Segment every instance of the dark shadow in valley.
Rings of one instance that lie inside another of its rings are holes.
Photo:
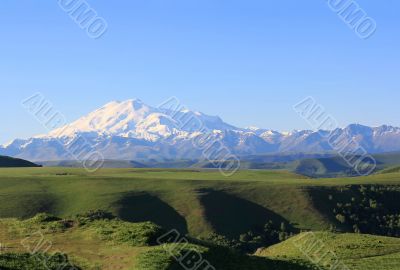
[[[184,234],[188,234],[187,224],[186,220],[176,210],[166,203],[161,200],[157,197],[147,193],[128,193],[121,198],[116,204],[117,212],[118,217],[125,221],[134,222],[143,222],[150,221],[155,223],[167,230],[175,229]]]
[[[48,193],[45,192],[41,193],[23,193],[15,195],[0,195],[0,201],[5,203],[0,204],[0,218],[17,218],[26,219],[31,218],[40,213],[47,213],[56,214],[55,209],[57,202],[56,197]]]
[[[270,210],[250,201],[235,196],[222,191],[205,189],[199,191],[200,200],[205,210],[205,214],[208,222],[212,225],[215,231],[219,234],[235,238],[254,229],[256,230],[262,228],[269,220],[278,225],[278,226],[283,223],[289,228],[287,229],[295,230],[286,219]]]

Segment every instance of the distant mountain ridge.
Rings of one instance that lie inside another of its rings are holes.
[[[206,140],[211,144],[216,141],[220,142],[232,154],[238,156],[284,153],[330,153],[335,151],[322,135],[328,135],[330,131],[315,131],[307,130],[287,132],[280,132],[272,130],[259,128],[239,128],[224,122],[221,118],[185,109],[172,113],[168,109],[149,106],[137,99],[120,102],[114,101],[65,126],[43,135],[39,135],[25,140],[17,139],[6,145],[0,146],[0,155],[7,155],[36,161],[69,160],[73,159],[66,149],[67,145],[78,138],[82,138],[86,145],[81,147],[83,152],[100,151],[106,159],[145,161],[154,160],[154,161],[198,159],[203,158],[203,150],[194,146],[193,141],[200,140]],[[342,136],[350,142],[355,141],[369,153],[379,153],[395,151],[400,151],[400,128],[384,125],[377,127],[370,127],[357,124],[353,124],[343,128],[339,128],[333,131],[336,136]],[[194,119],[202,125],[202,130],[196,124],[181,124],[178,119]]]

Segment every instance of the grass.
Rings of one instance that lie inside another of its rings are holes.
[[[337,259],[352,270],[363,270],[374,269],[387,270],[400,269],[400,239],[396,238],[356,234],[338,234],[322,232],[316,233],[304,233],[294,237],[282,243],[259,251],[257,255],[266,257],[272,259],[287,259],[285,260],[301,259],[306,260],[310,258],[315,259],[315,262],[319,261],[317,264],[325,269],[329,269]],[[327,251],[331,252],[320,261],[318,259]]]
[[[265,220],[273,219],[286,221],[301,230],[323,230],[329,228],[331,220],[318,210],[309,192],[310,188],[332,188],[350,185],[400,185],[399,174],[382,174],[359,178],[309,179],[292,173],[277,171],[241,171],[231,177],[223,177],[218,171],[210,170],[114,169],[103,169],[91,175],[82,169],[66,168],[19,168],[19,169],[0,169],[0,197],[3,202],[0,206],[0,217],[29,218],[40,212],[47,212],[62,217],[66,217],[95,209],[104,209],[126,221],[138,222],[151,221],[167,229],[175,228],[196,237],[205,235],[217,231],[222,234],[236,234],[244,233],[247,227],[260,225]],[[219,219],[213,203],[226,210],[227,220],[238,220],[233,231],[224,224],[225,220]],[[259,215],[245,216],[254,209]]]
[[[138,223],[133,223],[125,222],[118,220],[99,220],[101,221],[96,221],[91,224],[90,228],[94,230],[97,235],[99,235],[102,240],[111,241],[114,243],[120,244],[122,243],[133,246],[147,246],[156,244],[156,240],[162,235],[163,231],[159,226],[155,224],[150,222]]]
[[[0,205],[0,217],[6,217],[29,218],[39,212],[48,212],[58,216],[65,217],[93,209],[103,209],[108,210],[127,221],[152,221],[168,229],[176,228],[195,236],[210,233],[213,229],[213,223],[205,216],[211,206],[203,204],[201,200],[202,195],[201,190],[207,189],[216,190],[221,190],[239,199],[248,200],[254,204],[260,204],[265,207],[270,207],[266,203],[269,199],[259,197],[262,201],[253,202],[254,194],[266,189],[271,184],[283,182],[307,181],[303,177],[284,172],[252,171],[240,172],[231,178],[224,178],[218,171],[197,171],[122,169],[104,169],[94,174],[90,174],[81,169],[51,168],[39,169],[8,169],[0,170],[0,197],[7,203]],[[295,211],[289,209],[287,214],[299,215]],[[299,194],[297,198],[301,198],[301,189],[293,192]],[[255,180],[260,187],[260,191],[256,190]],[[221,197],[221,203],[226,205],[225,199]],[[270,196],[277,196],[271,192]]]
[[[114,218],[106,218],[100,217],[95,219],[87,218],[87,215],[78,216],[73,219],[62,219],[46,214],[39,214],[32,218],[27,220],[6,219],[0,220],[0,238],[5,249],[14,252],[0,255],[0,269],[15,270],[27,269],[40,270],[49,270],[58,269],[68,263],[63,269],[70,270],[86,269],[91,270],[106,269],[147,270],[156,269],[174,270],[183,269],[180,262],[190,264],[190,260],[185,260],[200,253],[199,261],[205,260],[218,269],[224,270],[247,269],[261,270],[265,269],[278,270],[307,270],[314,269],[309,263],[296,261],[292,262],[255,257],[237,253],[227,248],[198,243],[194,244],[166,243],[160,246],[158,240],[164,232],[160,227],[149,222],[141,223],[134,223],[124,222]]]
[[[210,247],[195,245],[175,245],[174,244],[156,248],[144,253],[139,256],[137,266],[137,270],[177,270],[184,269],[183,265],[190,266],[191,265],[189,260],[185,260],[185,256],[189,256],[195,254],[200,254],[200,256],[192,256],[201,263],[202,260],[204,269],[236,270],[240,270],[244,269],[249,270],[313,270],[317,268],[303,260],[297,260],[289,261],[251,256],[236,253],[225,248],[217,247]],[[210,268],[205,267],[208,264]]]
[[[84,231],[86,235],[113,244],[124,244],[135,247],[139,247],[155,245],[158,238],[166,232],[161,227],[151,222],[133,223],[127,222],[114,218],[106,218],[99,216],[94,219],[79,215],[73,219],[63,219],[43,213],[41,213],[32,218],[23,221],[15,220],[7,221],[3,224],[7,225],[9,234],[19,237],[30,237],[39,231],[44,234],[62,233],[73,230]]]
[[[70,270],[80,270],[80,268],[74,265],[70,264],[67,257],[63,254],[54,254],[52,255],[42,254],[37,254],[0,254],[0,269],[9,270],[57,270],[61,269]]]
[[[217,170],[131,169],[103,169],[92,174],[77,168],[9,168],[0,170],[0,242],[6,245],[6,251],[24,255],[27,251],[21,244],[21,240],[28,238],[36,231],[41,231],[52,244],[52,250],[68,254],[71,261],[85,269],[95,270],[100,269],[176,269],[176,262],[161,246],[155,246],[155,240],[163,230],[177,229],[184,235],[195,237],[206,237],[213,233],[235,238],[272,220],[277,224],[284,223],[296,230],[325,230],[336,224],[321,205],[328,205],[328,195],[339,189],[345,202],[352,197],[351,186],[400,186],[400,173],[388,173],[356,178],[313,179],[287,172],[255,170],[240,171],[232,177],[223,177]],[[264,258],[241,255],[228,250],[200,244],[192,246],[221,269],[310,269],[304,258],[289,248],[290,242],[285,243],[287,250],[282,249],[278,253],[279,246],[269,249]],[[345,252],[339,254],[348,263],[357,267],[372,265],[386,261],[386,265],[397,262],[397,242],[384,238],[366,238],[365,243],[358,239],[359,235],[346,235],[361,246],[359,259],[345,256],[355,253],[349,240],[348,245],[340,246],[346,236],[326,234],[325,241],[336,250]],[[76,217],[77,215],[94,209],[102,209],[111,213],[109,217],[97,213]],[[379,247],[368,247],[367,243],[378,244],[383,241],[382,253],[374,253]],[[400,203],[400,198],[394,198],[393,204]],[[42,211],[50,214],[36,216]],[[113,215],[120,219],[112,219]]]
[[[139,253],[144,252],[152,246],[157,244],[156,240],[165,232],[158,226],[150,222],[138,223],[125,222],[114,218],[110,219],[101,217],[95,219],[89,218],[85,215],[80,215],[74,218],[62,219],[46,214],[39,214],[28,220],[0,219],[0,239],[4,249],[9,253],[4,259],[4,263],[0,264],[0,268],[19,262],[29,261],[29,265],[34,265],[33,269],[41,269],[43,262],[47,262],[46,258],[57,259],[60,252],[70,255],[71,264],[78,265],[84,269],[94,270],[99,268],[104,269],[128,269],[135,264],[135,259]],[[17,256],[14,260],[9,255]],[[43,253],[42,257],[35,253]],[[21,269],[17,267],[12,269]]]

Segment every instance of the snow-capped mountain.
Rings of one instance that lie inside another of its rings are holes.
[[[43,138],[56,138],[71,137],[77,134],[89,133],[101,136],[116,136],[128,138],[144,139],[150,141],[155,141],[168,138],[174,135],[188,135],[196,131],[197,126],[188,122],[186,125],[185,120],[190,119],[195,119],[200,122],[206,130],[212,130],[237,129],[225,123],[219,117],[209,116],[199,112],[193,112],[185,109],[180,111],[173,111],[161,108],[156,108],[146,105],[141,100],[135,99],[119,102],[113,101],[68,125],[57,129],[46,135],[37,136]]]
[[[308,130],[287,132],[282,132],[254,127],[244,128],[239,128],[224,122],[221,118],[185,109],[176,110],[149,106],[137,99],[120,102],[114,101],[71,123],[43,135],[39,135],[26,140],[17,139],[6,145],[0,146],[0,155],[7,155],[37,161],[62,160],[72,159],[75,153],[84,154],[99,150],[106,159],[135,160],[161,160],[200,159],[204,158],[204,149],[199,144],[219,148],[224,147],[224,151],[237,156],[288,152],[293,153],[327,153],[335,150],[328,140],[330,134],[344,138],[349,142],[355,142],[371,153],[387,152],[400,150],[400,128],[388,126],[370,127],[354,124],[344,128],[331,131],[312,131]]]
[[[135,129],[138,124],[147,118],[147,117],[156,112],[150,107],[145,105],[139,100],[129,100],[124,102],[111,102],[89,114],[66,126],[55,130],[49,133],[47,137],[56,137],[73,136],[77,133],[84,133],[93,132],[99,134],[122,135],[127,135]]]

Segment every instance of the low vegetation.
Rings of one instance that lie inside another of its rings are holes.
[[[298,235],[284,242],[268,248],[257,251],[257,255],[273,259],[282,259],[290,261],[296,259],[300,259],[312,261],[317,265],[323,269],[331,269],[334,265],[338,269],[365,270],[376,270],[374,269],[387,270],[400,269],[400,239],[395,238],[358,234],[338,234],[325,232],[309,233],[311,232]]]
[[[191,241],[189,246],[182,246],[174,256],[179,258],[191,251],[195,250],[218,269],[311,269],[316,266],[302,255],[294,252],[293,241],[301,231],[326,231],[355,234],[344,234],[361,246],[371,243],[371,250],[382,250],[382,256],[392,263],[396,263],[397,246],[392,238],[369,238],[365,233],[384,236],[399,236],[400,174],[388,173],[356,178],[314,179],[283,171],[241,171],[229,178],[223,177],[218,171],[208,170],[138,169],[103,169],[91,174],[81,169],[65,168],[0,169],[0,241],[4,246],[2,268],[7,269],[20,269],[8,266],[19,261],[34,263],[30,250],[23,244],[26,239],[34,242],[41,238],[51,243],[51,250],[38,250],[41,254],[50,258],[55,254],[68,254],[68,262],[87,270],[110,269],[162,269],[169,270],[180,269],[179,262],[165,247],[172,244],[159,245],[157,238],[174,228]],[[343,234],[323,234],[324,240],[336,250],[351,253],[352,244],[334,246],[339,242]],[[359,256],[364,261],[372,261],[366,249]],[[256,254],[261,256],[250,256],[255,250],[275,245]],[[348,264],[354,263],[360,269],[361,261],[352,261],[344,257]],[[41,269],[39,264],[33,269]]]
[[[311,264],[300,260],[289,261],[275,260],[250,256],[227,247],[188,238],[188,243],[184,244],[180,241],[163,241],[162,235],[166,233],[162,228],[150,222],[138,223],[125,222],[113,217],[110,213],[99,211],[94,211],[68,219],[63,219],[47,214],[39,214],[30,219],[21,221],[14,219],[0,220],[0,228],[3,232],[8,231],[0,237],[8,249],[29,251],[29,253],[8,253],[0,256],[0,269],[15,270],[27,269],[42,270],[64,269],[68,270],[91,269],[115,269],[108,268],[109,262],[112,258],[111,254],[105,256],[100,253],[97,262],[91,261],[91,250],[82,253],[81,248],[92,242],[108,247],[106,251],[112,253],[116,250],[131,257],[131,261],[121,261],[119,265],[120,269],[154,270],[173,270],[182,269],[182,265],[188,265],[193,264],[193,258],[197,258],[198,262],[223,270],[248,269],[260,270],[265,269],[278,270],[301,270],[316,269]],[[51,248],[60,238],[64,243],[60,246],[69,251],[70,259],[65,255],[58,252],[51,253]],[[49,253],[42,253],[42,248]],[[74,239],[72,244],[68,239]]]
[[[62,233],[68,231],[75,230],[84,231],[87,236],[97,237],[102,240],[115,244],[126,244],[132,246],[149,246],[157,244],[156,240],[165,232],[161,227],[151,222],[133,223],[123,221],[116,218],[111,214],[101,210],[91,211],[85,214],[78,215],[73,218],[63,219],[44,213],[37,214],[34,218],[21,221],[15,220],[4,221],[8,226],[8,232],[13,235],[29,237],[39,231],[43,234]]]
[[[365,186],[354,185],[350,186],[337,188],[328,188],[313,190],[311,193],[316,202],[316,207],[335,222],[337,226],[332,226],[333,230],[351,231],[357,233],[372,234],[386,236],[400,237],[400,213],[399,208],[400,186],[389,186],[373,185]],[[317,205],[321,201],[325,201],[325,205]]]
[[[9,270],[57,270],[61,269],[66,270],[82,270],[77,266],[72,264],[68,261],[68,257],[64,254],[54,254],[50,255],[38,253],[36,254],[0,254],[0,269]]]
[[[198,261],[202,261],[202,265],[206,270],[208,265],[221,270],[240,270],[244,269],[249,270],[313,270],[318,268],[303,260],[297,260],[289,261],[265,258],[241,254],[223,247],[210,247],[195,245],[184,246],[182,245],[174,245],[172,246],[165,246],[154,249],[142,254],[138,259],[137,270],[177,270],[184,269],[184,266],[190,266],[193,261],[191,261],[185,257],[189,254],[200,254],[200,256],[197,255],[196,258],[203,258]],[[170,254],[169,250],[178,250],[178,252],[172,251]],[[214,269],[210,267],[209,269]]]

